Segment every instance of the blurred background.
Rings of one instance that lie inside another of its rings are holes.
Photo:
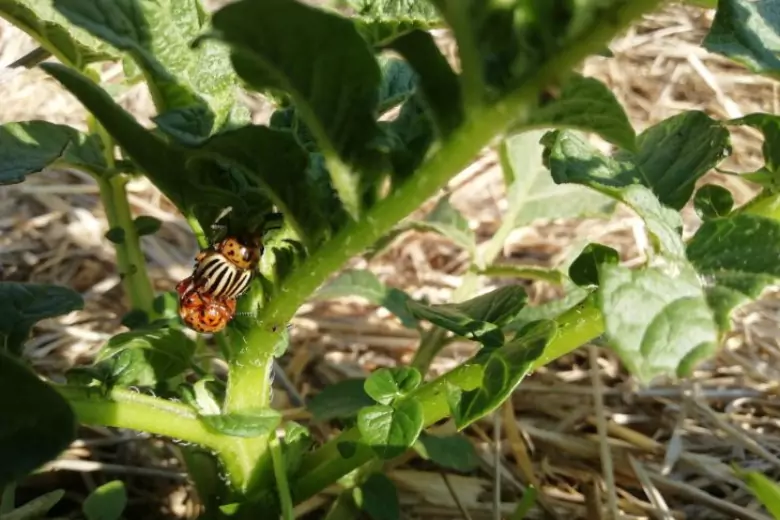
[[[502,431],[494,432],[491,418],[477,423],[465,432],[479,453],[478,470],[467,472],[446,471],[408,455],[387,473],[399,489],[405,519],[491,518],[495,474],[500,473],[502,507],[508,518],[528,482],[540,484],[540,506],[530,518],[597,518],[593,504],[602,503],[602,458],[607,455],[613,466],[620,507],[632,518],[650,518],[653,507],[666,508],[665,519],[769,518],[749,492],[731,474],[732,463],[780,478],[780,402],[775,399],[780,363],[780,295],[771,291],[761,301],[739,311],[737,327],[715,359],[700,366],[690,381],[638,388],[612,353],[597,346],[580,349],[527,377],[504,409]],[[55,378],[74,365],[89,363],[102,344],[120,329],[124,306],[111,243],[103,237],[107,227],[96,184],[84,173],[52,170],[29,176],[26,182],[0,189],[0,277],[4,280],[62,284],[84,293],[85,310],[39,324],[24,352],[40,372]],[[712,11],[671,6],[643,20],[611,45],[614,58],[590,57],[581,71],[608,84],[626,109],[637,132],[681,111],[696,109],[725,120],[758,111],[780,114],[778,84],[749,72],[699,47],[712,21]],[[125,481],[130,497],[127,518],[194,518],[198,511],[191,487],[184,478],[174,444],[132,432],[89,427],[63,457],[19,489],[19,502],[58,487],[68,491],[55,514],[75,518],[68,509],[101,483],[117,478]],[[416,333],[402,327],[390,314],[355,297],[305,305],[292,324],[292,346],[281,362],[287,378],[304,399],[342,379],[364,376],[376,368],[408,363],[417,343]],[[469,263],[467,254],[441,235],[408,231],[369,263],[356,259],[351,266],[370,269],[389,285],[435,302],[447,301]],[[626,210],[609,219],[540,220],[514,231],[504,247],[502,262],[556,267],[586,239],[617,247],[624,261],[640,260],[634,231],[639,221]],[[129,184],[133,212],[162,220],[161,231],[141,239],[157,291],[168,291],[190,271],[197,245],[183,217],[143,178]],[[0,121],[5,122],[41,119],[86,129],[82,105],[39,70],[5,69],[0,72]],[[486,150],[448,186],[452,204],[466,216],[481,242],[493,235],[506,208],[502,178],[495,151]],[[741,173],[761,167],[760,136],[747,127],[732,128],[733,154],[721,167]],[[4,22],[0,24],[0,64],[6,66],[36,47],[25,34]],[[121,97],[121,104],[147,125],[154,110],[144,85],[137,85]],[[433,372],[446,371],[473,353],[473,344],[452,343],[434,363]],[[321,518],[336,490],[330,490],[298,506],[301,518]],[[309,415],[279,386],[273,400],[288,418],[304,422]],[[751,187],[713,172],[700,181],[726,185],[739,204],[753,193]],[[542,281],[526,283],[534,304],[557,297],[557,289]],[[247,97],[257,122],[265,120],[269,109],[262,99]],[[609,438],[601,445],[595,426],[598,413],[607,417]],[[684,213],[687,236],[701,223],[688,207]],[[102,70],[106,82],[121,78],[121,64]],[[421,215],[435,206],[435,199],[419,210]],[[502,439],[496,459],[494,438]]]

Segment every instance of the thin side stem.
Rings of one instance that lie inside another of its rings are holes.
[[[276,480],[278,494],[281,506],[283,520],[293,520],[294,516],[293,507],[286,471],[286,466],[278,435],[275,434],[275,438],[271,441],[271,445],[270,449],[274,468],[274,473]]]
[[[154,291],[146,270],[146,260],[140,246],[140,238],[135,227],[126,191],[127,177],[121,174],[95,176],[100,192],[101,200],[106,213],[109,229],[123,229],[123,239],[121,243],[114,243],[118,268],[124,289],[132,308],[144,311],[152,319],[156,314],[153,309]],[[97,121],[90,117],[89,122],[91,129],[101,138],[104,158],[109,171],[113,170],[115,163],[113,139]]]

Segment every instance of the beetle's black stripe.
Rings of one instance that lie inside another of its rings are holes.
[[[247,270],[239,269],[221,254],[216,253],[207,256],[198,263],[194,275],[201,290],[213,297],[222,298],[236,298],[246,290],[251,282],[252,272]]]

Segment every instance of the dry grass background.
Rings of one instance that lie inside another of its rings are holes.
[[[501,511],[508,517],[528,483],[537,485],[542,493],[530,518],[613,518],[617,507],[624,518],[761,519],[770,518],[730,470],[732,464],[761,471],[780,480],[780,403],[777,399],[780,296],[771,290],[762,300],[739,312],[734,331],[717,357],[699,367],[691,379],[639,389],[611,353],[595,346],[585,347],[528,376],[502,411],[499,424],[489,417],[466,431],[481,455],[480,470],[470,474],[445,473],[409,456],[387,469],[400,491],[404,519],[492,518],[495,482],[500,482]],[[106,226],[95,183],[85,174],[51,170],[0,191],[0,263],[2,279],[63,284],[85,294],[86,309],[39,325],[24,351],[40,371],[54,377],[73,364],[88,363],[104,341],[119,330],[124,307],[111,244],[103,238]],[[602,80],[614,90],[638,130],[684,110],[699,109],[717,117],[728,118],[756,111],[779,113],[778,84],[762,79],[698,47],[711,21],[711,13],[674,6],[648,17],[611,45],[615,58],[591,58],[583,71]],[[94,487],[109,479],[122,478],[131,492],[127,518],[194,518],[198,509],[177,458],[175,445],[137,433],[99,428],[82,428],[81,437],[62,457],[20,491],[26,498],[61,486],[68,491],[58,514],[64,515]],[[282,364],[295,393],[276,388],[275,402],[289,417],[305,421],[307,413],[293,403],[340,379],[364,375],[377,367],[409,362],[417,339],[384,312],[354,299],[304,306],[293,324],[293,344]],[[443,302],[458,285],[468,259],[458,248],[438,236],[409,232],[368,266],[389,284]],[[547,221],[515,231],[506,243],[504,260],[554,266],[583,238],[617,246],[627,262],[638,259],[634,217],[623,212],[611,221]],[[132,182],[130,200],[135,212],[155,216],[164,222],[161,232],[142,240],[157,290],[169,290],[190,268],[196,245],[183,220],[146,181]],[[24,70],[3,78],[0,88],[2,122],[42,119],[84,127],[84,109],[39,70]],[[488,151],[451,183],[452,201],[468,218],[482,241],[497,229],[505,202],[495,155]],[[734,154],[723,167],[747,172],[761,164],[759,135],[738,128],[733,134]],[[34,47],[32,41],[4,23],[0,27],[0,63],[8,64]],[[144,121],[152,113],[147,93],[139,86],[123,97],[122,104]],[[301,517],[321,518],[335,488],[298,506]],[[434,371],[445,371],[469,354],[471,346],[455,344],[435,364]],[[730,188],[739,202],[751,195],[750,187],[720,175],[710,174]],[[540,281],[527,286],[535,303],[551,297],[555,291]],[[699,226],[693,211],[685,211],[687,233]],[[616,490],[613,504],[608,490]]]

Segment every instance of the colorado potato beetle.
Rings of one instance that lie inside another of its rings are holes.
[[[194,282],[192,276],[186,278],[177,284],[176,289],[179,296],[179,315],[186,325],[198,332],[205,333],[215,333],[223,330],[236,314],[236,300],[232,298],[215,298],[207,294],[201,293]]]
[[[196,257],[196,264],[192,278],[199,291],[216,299],[226,298],[235,299],[246,291],[250,283],[255,270],[259,262],[262,251],[262,245],[256,242],[242,241],[234,237],[227,237],[206,250],[200,252]]]

